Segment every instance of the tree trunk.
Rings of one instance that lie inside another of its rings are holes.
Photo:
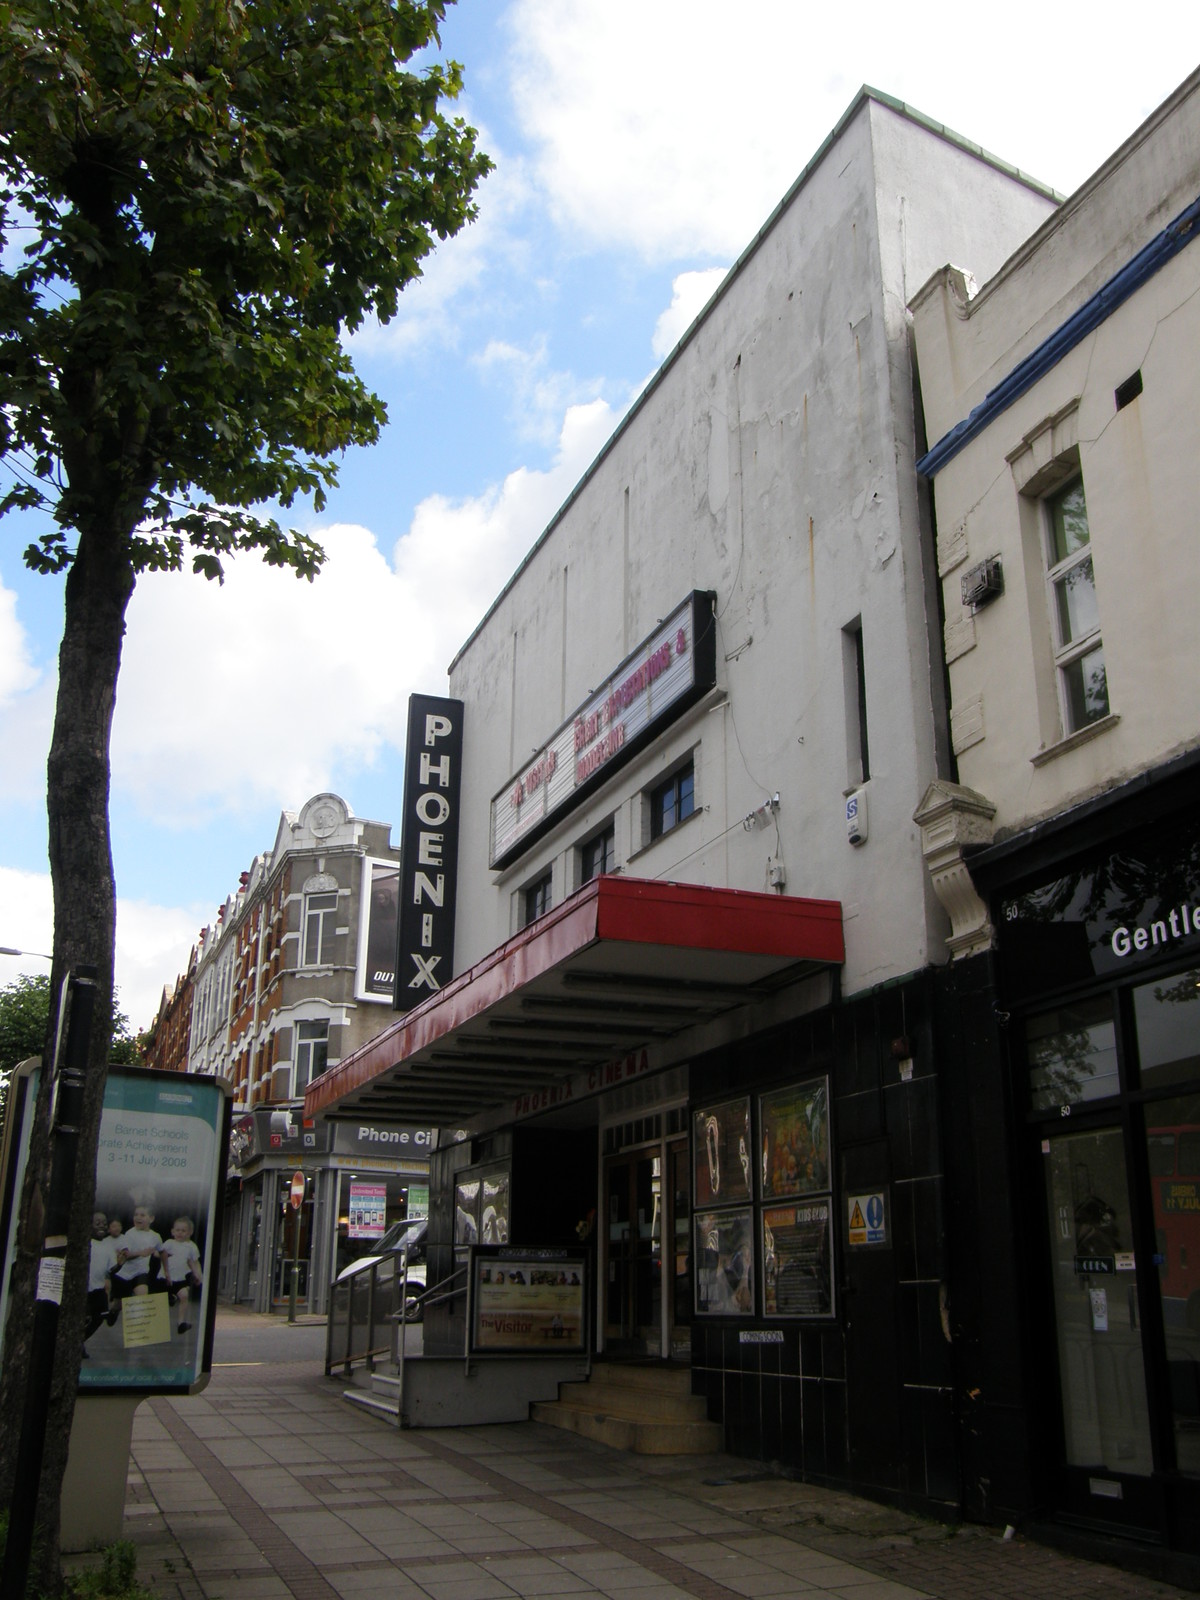
[[[91,965],[97,972],[95,1020],[91,1035],[61,1302],[28,1593],[48,1597],[60,1592],[59,1510],[82,1354],[98,1135],[111,1034],[116,903],[108,818],[110,736],[127,606],[135,584],[126,531],[95,525],[82,533],[65,585],[65,616],[47,794],[54,923],[51,1013],[43,1063],[52,1062],[62,981],[74,966]],[[33,1321],[33,1296],[50,1171],[50,1072],[41,1072],[30,1157],[21,1196],[22,1229],[14,1268],[0,1382],[0,1505],[11,1501]]]

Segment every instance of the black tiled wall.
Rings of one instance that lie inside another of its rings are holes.
[[[961,1504],[950,1347],[943,1332],[942,1299],[947,1272],[944,1231],[944,1183],[941,1111],[931,1012],[932,977],[928,974],[836,1007],[693,1064],[690,1093],[693,1107],[732,1093],[757,1093],[824,1073],[830,1075],[836,1313],[830,1320],[696,1319],[692,1337],[693,1388],[706,1396],[709,1417],[724,1423],[728,1449],[749,1458],[780,1464],[814,1480],[838,1484],[945,1514],[956,1514]],[[885,1186],[891,1199],[888,1249],[852,1252],[847,1245],[843,1194]],[[742,1328],[780,1329],[782,1345],[739,1344]],[[894,1042],[906,1038],[912,1047],[912,1078],[904,1079]]]

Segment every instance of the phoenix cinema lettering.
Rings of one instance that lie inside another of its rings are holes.
[[[404,1011],[441,989],[452,973],[462,736],[462,702],[415,695],[410,698],[406,760],[395,1008]]]

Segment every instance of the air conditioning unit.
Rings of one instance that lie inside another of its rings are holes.
[[[1004,591],[1004,584],[1001,557],[997,554],[984,560],[968,570],[961,578],[961,597],[963,606],[976,610],[1000,596]]]

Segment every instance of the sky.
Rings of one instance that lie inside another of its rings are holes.
[[[643,0],[461,0],[447,11],[442,47],[466,69],[459,107],[495,163],[471,227],[439,247],[389,325],[362,328],[347,341],[361,376],[388,403],[389,423],[376,447],[347,454],[323,514],[295,506],[291,520],[324,544],[328,563],[313,585],[244,558],[231,564],[223,587],[183,573],[142,577],[130,606],[113,734],[111,816],[118,895],[117,976],[121,1005],[135,1027],[148,1026],[196,940],[257,854],[272,846],[281,814],[325,789],[343,795],[357,815],[389,823],[399,815],[407,696],[446,693],[449,662],[641,390],[865,82],[886,92],[1065,194],[1075,190],[1200,61],[1200,7],[1148,0],[1118,28],[1093,6],[1012,1],[1001,9],[816,5],[797,0]],[[43,796],[62,612],[62,583],[22,567],[31,528],[18,513],[0,524],[0,945],[48,953],[53,935]],[[0,957],[0,986],[49,966],[35,956]]]

